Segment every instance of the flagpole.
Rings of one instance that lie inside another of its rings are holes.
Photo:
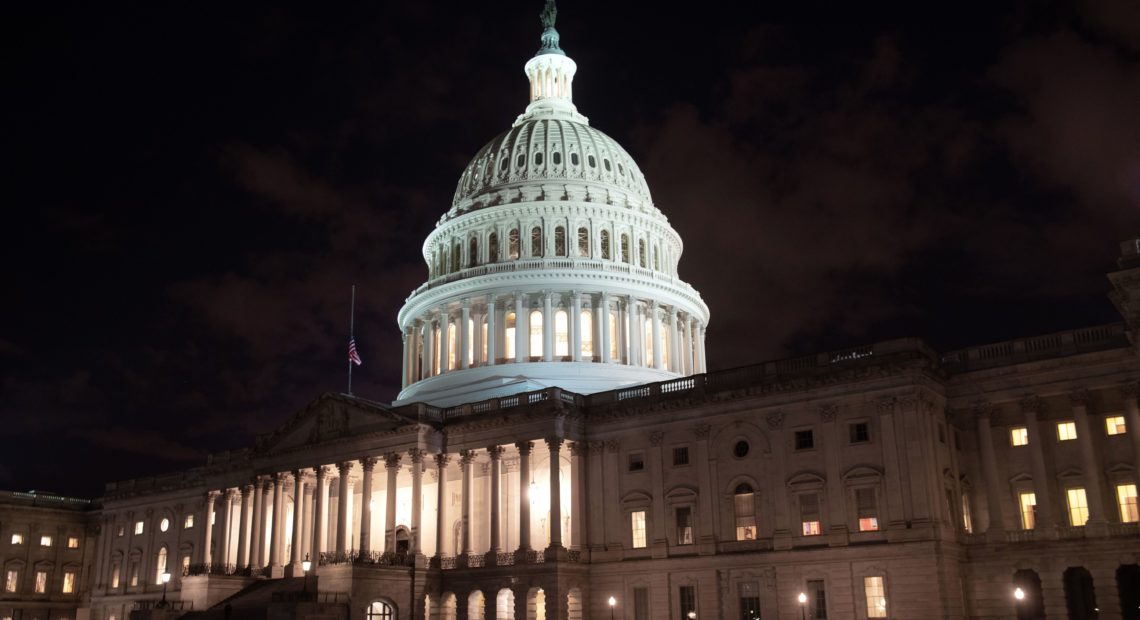
[[[350,319],[350,342],[354,340],[354,318],[355,296],[355,284],[353,284],[351,290]],[[353,362],[350,358],[348,361],[348,378],[347,395],[352,396],[352,372]]]

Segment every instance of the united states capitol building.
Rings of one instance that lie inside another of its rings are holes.
[[[322,394],[246,450],[214,455],[202,466],[157,477],[111,483],[95,502],[23,493],[0,495],[0,554],[5,580],[0,605],[1,620],[70,620],[304,618],[336,620],[473,619],[901,618],[1140,618],[1140,476],[1140,240],[1127,241],[1109,279],[1123,322],[939,353],[917,339],[901,339],[706,373],[705,335],[711,311],[680,274],[683,241],[656,205],[638,165],[616,141],[593,127],[572,102],[576,63],[562,51],[549,4],[539,52],[525,64],[531,100],[512,125],[477,152],[460,177],[453,202],[422,246],[428,279],[409,296],[398,318],[403,337],[403,390],[391,405],[343,394]]]

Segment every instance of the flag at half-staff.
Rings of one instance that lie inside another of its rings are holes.
[[[350,362],[358,366],[362,365],[362,361],[357,351],[354,338],[350,338],[348,350],[348,358]]]

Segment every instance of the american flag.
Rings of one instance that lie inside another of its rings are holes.
[[[362,361],[357,351],[354,338],[350,340],[348,350],[348,357],[349,361],[357,365],[357,366],[362,365]]]

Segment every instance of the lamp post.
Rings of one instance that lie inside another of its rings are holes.
[[[614,609],[616,605],[617,601],[613,595],[608,598],[608,604],[610,608],[611,614],[611,620],[614,620]]]
[[[1015,587],[1013,594],[1015,601],[1015,608],[1019,619],[1022,615],[1022,604],[1026,598],[1026,594],[1023,589],[1019,587]]]
[[[688,620],[694,620],[697,618],[697,614],[694,610],[690,610],[687,615]]]
[[[163,572],[160,576],[163,586],[163,594],[159,606],[165,608],[167,604],[166,597],[167,585],[171,578],[171,573],[167,572]]]
[[[307,576],[312,566],[312,563],[309,559],[307,554],[305,560],[302,561],[303,577],[303,595],[307,595]]]
[[[797,599],[801,607],[801,619],[806,620],[806,604],[808,599],[807,595],[803,591],[798,595]]]

